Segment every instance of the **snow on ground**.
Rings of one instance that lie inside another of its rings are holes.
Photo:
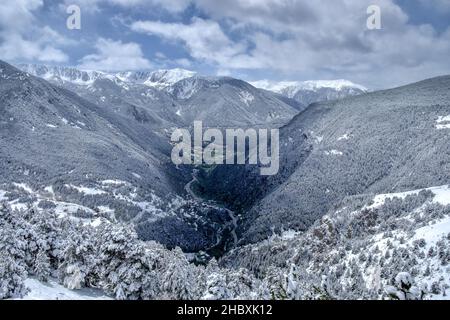
[[[437,120],[436,121],[436,127],[438,130],[445,129],[449,129],[450,127],[450,115],[446,116],[439,116]]]
[[[52,202],[55,206],[54,210],[58,217],[65,217],[71,214],[77,213],[80,210],[88,213],[93,216],[95,216],[96,212],[89,208],[81,205],[60,201],[55,201],[55,196],[53,191],[53,187],[49,186],[44,189],[45,193],[42,193],[35,191],[26,184],[22,183],[12,183],[15,187],[24,191],[31,195],[36,197],[36,201],[30,205],[35,207],[39,210],[38,205],[40,201],[44,200]],[[11,199],[11,200],[6,197],[7,192],[3,191],[0,191],[0,201],[9,200],[10,207],[14,210],[27,210],[28,204],[20,202],[20,199]]]
[[[23,183],[14,183],[12,184],[18,188],[22,189],[27,192],[29,193],[33,193],[33,190],[27,185]]]
[[[58,217],[65,217],[69,215],[77,213],[79,210],[82,211],[86,212],[95,217],[96,213],[96,212],[89,208],[77,204],[58,201],[57,201],[52,202],[56,205],[55,212],[56,213]]]
[[[380,194],[375,196],[373,200],[373,204],[367,207],[369,209],[378,207],[384,204],[387,199],[399,198],[403,199],[410,195],[417,195],[422,191],[427,190],[433,192],[435,196],[433,201],[442,205],[450,205],[450,189],[449,185],[441,186],[415,190],[404,192],[385,194]]]
[[[27,209],[27,205],[23,203],[21,203],[17,200],[10,202],[10,205],[13,210],[18,210],[16,211],[25,210]]]
[[[53,186],[48,186],[44,188],[44,192],[45,191],[53,195],[54,195],[54,193]]]
[[[132,174],[135,178],[140,179],[142,179],[142,176],[134,172],[132,172]]]
[[[65,185],[68,187],[74,189],[78,190],[77,191],[86,195],[97,195],[106,194],[106,192],[102,190],[94,188],[92,188],[81,186],[69,185]]]
[[[430,247],[435,247],[441,241],[445,241],[450,233],[450,216],[445,216],[444,218],[430,221],[426,226],[417,229],[411,234],[402,230],[394,230],[390,237],[383,233],[374,235],[371,240],[371,248],[379,248],[383,254],[389,250],[387,244],[389,240],[396,248],[410,246],[414,246],[414,242],[418,240],[425,240],[426,244],[426,252]],[[416,265],[422,270],[416,281],[422,285],[426,284],[428,288],[431,288],[432,284],[437,282],[450,283],[450,268],[443,266],[439,260],[439,255],[434,256],[426,256],[422,259],[418,261]],[[399,198],[403,199],[410,195],[418,194],[421,190],[428,190],[434,193],[433,202],[443,205],[450,205],[450,190],[449,185],[441,186],[398,193],[377,195],[374,199],[374,205],[370,206],[372,208],[380,206],[388,199]],[[429,292],[426,299],[441,299],[445,300],[450,299],[446,294],[433,294]],[[372,278],[377,277],[376,270],[372,270],[364,274],[367,282]],[[430,269],[429,275],[424,276],[424,271],[427,265]],[[402,237],[409,240],[405,242],[397,241]]]
[[[325,155],[332,155],[337,156],[341,156],[344,154],[341,151],[333,149],[334,150],[326,151],[325,150]]]
[[[248,106],[250,105],[250,103],[254,101],[254,96],[250,93],[247,91],[242,91],[239,93],[239,97],[242,102]]]
[[[164,88],[172,85],[181,80],[195,76],[196,72],[178,68],[173,69],[165,70],[160,70],[154,71],[150,77],[142,84],[152,87],[160,88]]]
[[[317,144],[320,144],[324,139],[324,137],[322,136],[317,136],[314,131],[310,131],[310,134],[313,139],[314,139]]]
[[[175,197],[171,201],[167,202],[157,195],[151,190],[143,197],[137,193],[137,189],[131,190],[122,190],[123,186],[133,186],[128,182],[115,179],[99,181],[98,185],[89,187],[66,184],[66,187],[71,188],[87,196],[99,196],[108,194],[114,198],[125,202],[130,205],[138,207],[141,211],[133,220],[138,221],[142,218],[155,221],[162,218],[176,214],[175,212],[179,207],[183,205],[183,201]],[[8,198],[8,191],[4,191],[0,190],[0,201],[8,201],[13,210],[26,210],[30,205],[38,210],[42,210],[39,206],[42,201],[53,202],[55,214],[61,218],[66,217],[80,221],[81,223],[98,225],[103,221],[97,220],[100,216],[107,217],[113,221],[115,217],[115,210],[107,206],[99,206],[95,208],[90,208],[86,206],[75,203],[62,201],[56,198],[52,185],[45,187],[44,190],[34,190],[24,183],[13,183],[14,187],[32,196],[36,200],[31,203],[24,201],[20,198]],[[136,173],[132,173],[135,178],[141,179],[142,177]]]
[[[424,239],[428,243],[435,243],[440,240],[445,236],[450,235],[450,217],[446,217],[440,220],[433,224],[417,229],[413,238],[412,237],[413,242],[415,240]]]
[[[281,239],[285,240],[289,240],[293,239],[297,236],[301,234],[301,232],[290,229],[290,230],[283,231],[281,235]]]
[[[111,179],[109,180],[105,180],[101,181],[101,184],[106,185],[127,185],[128,183],[124,181],[120,180],[115,180]]]
[[[348,140],[350,139],[350,135],[346,133],[346,134],[343,135],[337,138],[337,141]]]
[[[25,281],[25,284],[29,291],[21,300],[111,300],[113,299],[107,296],[100,290],[87,288],[79,290],[70,290],[60,285],[55,281],[51,280],[47,283],[43,283],[34,278],[30,278]]]

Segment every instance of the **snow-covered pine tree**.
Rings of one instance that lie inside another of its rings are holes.
[[[0,299],[15,298],[19,298],[26,294],[26,290],[24,282],[27,277],[27,273],[24,265],[14,260],[14,258],[4,251],[0,251]]]
[[[230,293],[228,292],[226,274],[223,272],[219,272],[221,271],[216,260],[212,259],[209,263],[207,267],[205,272],[206,276],[206,284],[205,291],[203,295],[202,299],[209,300],[222,300],[231,299]]]
[[[68,233],[67,240],[67,246],[62,255],[62,262],[59,266],[58,271],[59,276],[64,286],[70,289],[79,289],[87,285],[95,284],[98,280],[93,269],[96,267],[96,252],[89,227],[85,226],[71,226],[66,232]]]
[[[162,272],[162,289],[169,295],[168,298],[186,300],[199,299],[205,288],[204,267],[199,267],[189,264],[183,252],[178,248],[175,249],[171,251],[169,255],[166,256],[167,262],[166,266]]]
[[[414,285],[413,279],[408,272],[399,272],[393,280],[393,285],[387,286],[385,290],[389,298],[395,300],[423,300],[425,294],[424,290]]]
[[[241,268],[237,270],[229,269],[221,269],[227,276],[227,286],[228,294],[235,299],[250,300],[257,299],[256,293],[260,283],[251,275],[247,269]]]
[[[36,276],[38,280],[43,282],[47,282],[51,274],[50,260],[45,250],[40,250],[37,255],[35,261],[33,271],[34,275]]]
[[[152,293],[148,290],[149,286],[154,285],[152,268],[154,267],[148,257],[144,245],[139,241],[135,232],[130,226],[121,225],[103,224],[99,231],[99,238],[100,276],[103,288],[117,299],[121,300],[128,299],[149,299],[154,298]]]

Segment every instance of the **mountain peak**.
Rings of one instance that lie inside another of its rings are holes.
[[[318,90],[324,88],[333,89],[339,91],[346,89],[351,88],[366,92],[369,90],[363,86],[344,79],[338,79],[336,80],[319,80],[297,81],[287,81],[275,82],[267,80],[262,80],[250,82],[255,87],[279,93],[284,93],[287,91],[291,91],[308,90],[313,91]]]
[[[166,87],[172,85],[181,80],[195,76],[196,72],[178,68],[173,69],[165,69],[157,70],[151,73],[151,77],[145,82],[146,85],[153,86],[159,86]]]
[[[91,85],[96,79],[108,79],[112,80],[117,79],[124,82],[143,84],[151,87],[164,88],[169,86],[183,79],[191,77],[195,75],[195,72],[179,68],[171,69],[166,69],[151,71],[130,71],[111,73],[101,71],[87,70],[81,70],[74,67],[53,66],[34,64],[18,64],[17,67],[22,70],[28,73],[51,81],[71,83],[78,85]]]
[[[274,82],[267,80],[263,80],[251,82],[253,86],[280,94],[287,97],[295,100],[306,106],[314,102],[318,102],[339,99],[344,97],[357,95],[365,93],[369,91],[366,87],[352,82],[348,80],[339,79],[337,80],[320,80],[298,81],[290,81]]]

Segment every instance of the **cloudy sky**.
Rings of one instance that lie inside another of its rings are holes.
[[[0,0],[0,59],[13,63],[26,62],[75,66],[86,69],[111,70],[131,70],[181,67],[210,75],[228,75],[251,81],[266,79],[274,81],[289,80],[347,79],[374,89],[391,87],[439,75],[450,74],[450,0],[201,0]],[[77,4],[81,10],[81,30],[70,30],[66,28],[67,6]],[[368,5],[377,4],[381,9],[381,30],[369,30],[366,25]]]

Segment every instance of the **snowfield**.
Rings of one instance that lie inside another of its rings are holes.
[[[342,154],[344,153],[338,150],[333,149],[333,150],[323,152],[325,153],[325,155],[341,156],[344,155]]]
[[[101,290],[86,288],[78,290],[70,290],[59,284],[54,280],[50,280],[46,283],[41,282],[34,278],[30,278],[25,281],[25,285],[28,290],[27,294],[19,300],[112,300],[112,298],[104,294]]]
[[[367,207],[370,208],[375,208],[383,205],[386,201],[388,199],[398,198],[403,199],[410,195],[416,195],[423,191],[431,191],[435,195],[433,201],[440,204],[445,205],[450,205],[450,188],[448,184],[443,186],[431,187],[430,188],[414,190],[405,192],[385,194],[376,195],[373,200],[373,204]]]
[[[437,120],[436,121],[436,127],[438,130],[445,129],[449,129],[450,127],[450,115],[446,116],[439,116]]]

